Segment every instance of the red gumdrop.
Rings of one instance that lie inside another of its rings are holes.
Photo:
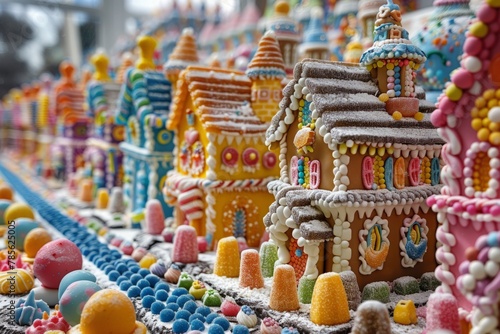
[[[483,6],[478,10],[477,15],[477,17],[482,21],[485,23],[490,23],[494,21],[497,15],[496,14],[495,10],[492,10],[492,8],[488,6]]]
[[[468,247],[465,252],[465,256],[468,261],[472,261],[476,260],[479,252],[477,248],[473,247]]]
[[[223,302],[220,309],[224,316],[235,317],[238,313],[240,310],[240,306],[237,305],[234,301],[225,299]]]
[[[206,252],[208,245],[208,243],[205,237],[201,236],[198,236],[197,238],[198,246],[198,250],[201,254],[202,253]]]
[[[483,49],[482,40],[478,38],[473,36],[469,36],[466,40],[464,44],[464,51],[468,54],[474,56],[478,55],[481,51]]]
[[[33,266],[33,271],[35,275],[41,282],[44,287],[52,289],[58,289],[60,282],[65,275],[72,271],[82,269],[82,255],[79,248],[72,242],[66,239],[57,239],[46,244],[37,252]]]
[[[453,84],[454,82],[457,87],[458,87],[462,89],[468,89],[472,86],[474,82],[474,78],[472,74],[464,69],[458,69],[452,77]]]

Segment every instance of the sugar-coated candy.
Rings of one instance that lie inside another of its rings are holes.
[[[180,296],[183,295],[188,294],[188,290],[185,288],[175,288],[172,293],[172,295],[176,296]]]
[[[382,303],[389,303],[390,288],[387,282],[383,281],[379,281],[377,282],[373,282],[368,284],[363,288],[362,297],[362,301],[371,300],[376,300]]]
[[[149,283],[151,287],[154,287],[160,280],[161,279],[157,276],[152,274],[148,274],[144,279],[146,279]]]
[[[159,200],[155,199],[152,199],[147,201],[145,210],[145,214],[146,232],[153,235],[160,235],[165,227],[165,217],[163,211],[162,206]]]
[[[127,296],[130,298],[135,298],[140,296],[141,290],[139,287],[135,286],[131,286],[127,291]]]
[[[215,318],[221,317],[216,313],[211,313],[206,316],[206,320],[207,324],[211,324]]]
[[[439,329],[444,330],[448,330],[454,333],[461,333],[457,300],[452,294],[435,292],[428,298],[426,317],[426,332],[430,332]]]
[[[391,333],[391,324],[388,310],[384,303],[374,300],[369,300],[361,303],[357,310],[352,330],[352,334],[364,334],[366,333],[381,334]]]
[[[135,285],[141,280],[142,280],[142,276],[139,274],[133,274],[130,278],[131,283]]]
[[[224,330],[221,326],[216,324],[212,324],[209,328],[208,330],[208,334],[224,334]]]
[[[132,288],[132,283],[128,280],[123,280],[125,281],[122,281],[119,285],[121,291],[127,291],[131,286]],[[139,292],[140,294],[140,289]]]
[[[177,303],[167,303],[167,306],[166,307],[174,311],[174,312],[178,311],[180,307],[179,306]]]
[[[232,237],[228,237],[220,239],[218,243],[214,268],[214,274],[218,276],[233,277],[238,277],[240,269],[240,255],[238,246],[238,242],[236,238]]]
[[[154,314],[158,315],[166,306],[163,302],[159,301],[156,301],[152,303],[151,308],[151,312]]]
[[[406,296],[404,295],[408,295],[420,292],[419,282],[416,278],[409,276],[403,276],[405,277],[400,277],[393,281],[393,290],[395,294]]]
[[[149,269],[157,260],[155,256],[149,253],[142,257],[142,258],[139,262],[139,266],[144,269]]]
[[[154,290],[150,287],[146,287],[142,289],[140,294],[141,298],[144,298],[146,296],[154,296],[155,294]]]
[[[435,272],[429,272],[425,273],[421,276],[419,284],[422,291],[427,291],[431,290],[434,291],[437,287],[441,285],[441,283],[436,277],[434,273]]]
[[[350,310],[356,310],[361,302],[361,291],[358,284],[356,274],[352,271],[342,271],[340,275],[347,297]]]
[[[196,230],[194,227],[186,225],[181,225],[176,229],[174,243],[174,248],[172,254],[172,262],[189,263],[196,263],[198,260],[198,244]]]
[[[264,287],[264,280],[261,271],[260,261],[259,254],[256,250],[252,249],[246,249],[241,254],[241,260],[239,278],[239,286],[243,288],[247,287],[251,289]]]
[[[140,279],[137,283],[136,285],[140,288],[143,289],[147,287],[150,287],[150,282],[145,279]]]
[[[396,323],[404,325],[416,324],[418,323],[417,314],[416,308],[412,300],[400,300],[397,304],[394,310],[394,314],[393,318]]]
[[[228,330],[230,326],[230,325],[229,321],[226,318],[222,317],[217,317],[219,318],[214,319],[212,323],[221,326],[224,330]]]
[[[188,311],[192,314],[196,312],[197,306],[196,302],[192,301],[189,301],[184,304],[183,309]]]
[[[310,279],[304,276],[300,278],[298,287],[298,291],[299,301],[304,304],[310,304],[311,302],[313,290],[316,282],[316,279]]]
[[[183,319],[187,321],[191,315],[191,313],[185,310],[180,310],[176,312],[175,319]]]
[[[151,308],[151,305],[156,301],[154,297],[154,296],[147,295],[142,298],[142,303],[143,307],[147,308]]]
[[[173,320],[175,316],[175,312],[167,307],[160,312],[160,320],[163,322],[169,322]]]
[[[275,264],[278,259],[278,247],[274,243],[270,242],[263,242],[260,248],[259,252],[261,269],[263,277],[273,277],[274,270]]]
[[[296,328],[292,327],[286,327],[282,329],[281,333],[284,334],[299,334],[298,330]]]
[[[194,281],[194,280],[188,273],[184,272],[180,275],[178,282],[178,287],[184,288],[189,291]]]
[[[189,301],[193,301],[194,299],[195,298],[190,295],[181,295],[183,296],[179,296],[179,298],[177,300],[177,304],[181,307],[183,307],[185,303],[187,303]]]
[[[189,290],[189,293],[196,299],[200,301],[204,294],[207,290],[204,283],[198,280],[194,280]]]
[[[167,300],[168,296],[168,295],[167,291],[163,290],[159,290],[155,292],[155,298],[159,301],[161,301],[165,302]]]
[[[204,295],[202,299],[202,301],[205,306],[216,307],[220,307],[222,302],[222,299],[218,292],[212,289],[209,289]]]
[[[246,326],[240,325],[235,325],[233,328],[233,334],[249,334],[249,330]]]
[[[167,303],[177,303],[178,296],[172,295],[167,298]]]
[[[346,323],[350,320],[349,308],[346,294],[339,273],[326,273],[319,276],[315,285],[311,302],[310,317],[312,322],[319,325],[334,325]]]
[[[170,287],[169,285],[165,283],[160,281],[154,285],[154,289],[156,293],[159,290],[166,290],[164,291],[168,292],[170,291]]]
[[[299,303],[296,285],[296,280],[294,268],[289,265],[280,265],[275,268],[272,287],[271,286],[270,300],[269,305],[271,309],[282,312],[287,311],[291,311],[299,309]]]
[[[173,323],[172,328],[173,333],[176,334],[186,333],[189,329],[189,323],[184,319],[178,319],[176,314],[176,319]]]
[[[268,317],[267,317],[262,320],[261,324],[260,329],[261,334],[280,334],[282,330],[282,329],[278,322],[272,318]]]
[[[195,330],[204,331],[205,329],[204,323],[197,319],[195,319],[191,321],[191,324],[190,328],[191,330]]]
[[[196,313],[192,314],[189,318],[189,322],[191,322],[191,321],[196,319],[201,321],[204,322],[205,322],[206,319],[205,318],[202,314],[198,313]]]
[[[209,307],[202,305],[197,308],[196,313],[198,313],[206,317],[207,316],[211,313],[211,311]]]
[[[224,301],[223,301],[220,309],[223,315],[233,317],[237,316],[237,315],[240,310],[240,306],[236,304],[235,300],[234,299],[230,297],[226,297]]]

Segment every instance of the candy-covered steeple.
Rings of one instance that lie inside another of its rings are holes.
[[[374,43],[372,47],[362,54],[360,63],[368,68],[377,82],[381,100],[385,102],[387,111],[396,119],[413,116],[418,119],[422,119],[422,114],[418,113],[419,103],[416,97],[415,85],[416,71],[426,59],[425,53],[410,42],[408,32],[401,26],[401,14],[399,6],[388,0],[386,5],[381,6],[376,17],[374,33]]]
[[[462,56],[463,46],[466,38],[465,33],[474,15],[473,11],[469,8],[469,0],[434,0],[434,9],[427,24],[418,33],[412,40],[414,44],[422,49],[426,54],[428,58],[427,62],[423,65],[417,76],[417,83],[423,87],[426,92],[426,98],[430,101],[435,102],[447,83],[450,79],[451,72],[459,67]]]
[[[327,35],[323,28],[323,19],[324,15],[321,7],[314,7],[311,11],[311,16],[309,24],[304,34],[304,40],[300,46],[299,53],[302,58],[311,58],[316,59],[329,60],[330,56],[329,51],[329,46],[328,42]]]
[[[275,32],[275,36],[282,54],[286,72],[288,75],[292,75],[294,67],[298,60],[298,44],[301,38],[298,28],[298,23],[289,16],[290,8],[289,3],[285,0],[280,0],[275,3],[274,8],[275,12],[273,17],[271,17],[267,29]]]
[[[264,123],[270,122],[276,111],[276,107],[281,100],[282,96],[282,81],[286,76],[284,63],[274,31],[268,31],[261,39],[256,53],[248,67],[246,73],[252,82],[252,108],[257,117]]]
[[[180,72],[189,66],[198,64],[199,60],[196,45],[196,41],[193,29],[191,28],[184,28],[178,42],[168,60],[164,66],[164,71],[166,76],[172,84],[174,92],[175,92],[176,83]]]

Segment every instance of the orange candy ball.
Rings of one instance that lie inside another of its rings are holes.
[[[41,228],[36,228],[28,232],[24,241],[24,248],[26,255],[30,258],[34,258],[39,249],[48,242],[52,241],[52,237],[50,235],[45,229]]]
[[[0,199],[4,199],[12,201],[14,196],[14,193],[12,189],[6,184],[0,184]]]

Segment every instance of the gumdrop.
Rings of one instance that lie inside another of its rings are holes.
[[[122,188],[118,187],[113,187],[115,188],[112,188],[109,202],[108,206],[108,210],[112,213],[124,213],[126,207],[125,204],[124,199],[123,192]]]
[[[175,237],[174,242],[174,247],[172,257],[172,262],[189,263],[196,263],[198,260],[198,244],[197,240],[196,229],[193,227],[185,225],[182,225],[177,228]]]
[[[145,216],[146,232],[153,235],[161,235],[161,234],[165,227],[165,217],[163,211],[162,206],[159,200],[155,199],[150,199],[146,204],[145,212]]]
[[[82,180],[80,186],[79,185],[78,197],[80,201],[85,202],[90,202],[93,200],[92,196],[93,184],[92,180]]]
[[[428,300],[426,318],[426,332],[430,332],[439,329],[445,329],[457,334],[460,334],[460,325],[457,300],[453,295],[445,293],[436,293],[431,294]]]
[[[388,310],[386,306],[380,302],[373,300],[362,302],[357,310],[351,334],[364,334],[368,333],[373,334],[384,334],[391,333],[391,324]]]
[[[233,277],[238,277],[240,269],[240,256],[237,239],[232,236],[220,239],[218,243],[214,268],[214,274],[218,276]]]
[[[361,294],[355,273],[352,271],[345,271],[340,273],[340,275],[347,297],[350,310],[356,310],[361,302]]]
[[[289,265],[280,265],[275,268],[273,282],[270,295],[270,301],[269,305],[271,309],[276,310],[281,312],[286,311],[292,311],[300,308],[296,285],[295,271],[293,267]]]
[[[99,189],[98,189],[95,203],[96,209],[106,209],[108,205],[109,196],[108,191],[106,188],[101,188]]]
[[[299,301],[304,304],[310,304],[311,302],[313,291],[316,281],[316,279],[308,279],[307,277],[303,277],[299,280],[298,291]]]
[[[274,243],[270,242],[264,242],[260,248],[260,254],[259,252],[260,257],[261,269],[263,277],[273,277],[275,263],[278,259],[278,247]]]
[[[396,294],[406,296],[404,295],[408,295],[420,292],[419,282],[418,282],[416,278],[409,276],[406,276],[398,278],[393,282],[394,284],[393,289]]]
[[[311,302],[310,318],[313,323],[320,325],[333,325],[345,323],[350,320],[349,308],[346,294],[339,273],[326,273],[319,276],[315,285]]]
[[[239,286],[243,288],[247,287],[251,289],[264,287],[264,280],[260,268],[260,261],[259,254],[257,250],[251,249],[246,249],[241,254],[241,262],[239,278]]]
[[[390,288],[387,282],[381,281],[370,283],[364,287],[362,294],[362,301],[371,300],[376,300],[382,303],[389,303]]]
[[[435,272],[429,272],[425,273],[421,276],[419,286],[420,284],[420,289],[423,291],[427,291],[431,290],[433,291],[438,287],[442,284],[441,283],[436,277],[434,273]]]
[[[397,304],[394,310],[394,322],[404,325],[416,324],[418,321],[416,308],[412,300],[400,300]]]

